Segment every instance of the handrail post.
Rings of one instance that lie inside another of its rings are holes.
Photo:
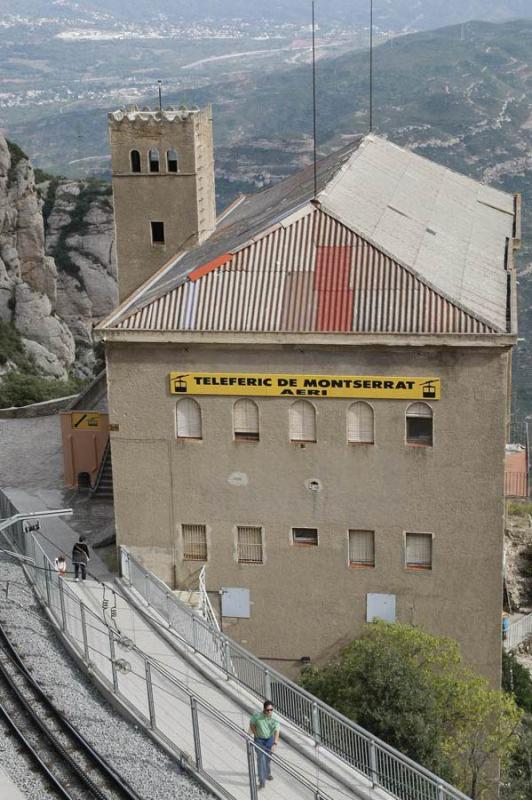
[[[66,613],[64,597],[64,584],[62,580],[59,584],[60,604],[61,608],[62,624],[62,630],[66,633],[68,632],[67,629]]]
[[[202,762],[201,745],[199,725],[197,705],[197,699],[191,695],[190,700],[192,721],[193,733],[195,752],[196,766],[198,770],[202,771]]]
[[[269,670],[266,668],[264,671],[264,690],[263,694],[265,698],[271,699],[271,676]]]
[[[49,563],[45,563],[45,580],[46,588],[47,604],[49,609],[51,609],[51,601],[50,578],[50,567]]]
[[[197,650],[197,620],[195,616],[192,616],[192,646],[194,651],[196,652]]]
[[[155,708],[154,702],[153,689],[151,677],[151,664],[147,659],[145,662],[145,669],[148,705],[150,720],[150,726],[153,731],[156,727]]]
[[[82,630],[83,642],[85,661],[88,666],[90,659],[87,633],[86,624],[86,617],[84,605],[80,603],[80,614]]]
[[[223,666],[226,673],[226,677],[228,680],[232,672],[232,666],[230,654],[230,650],[229,643],[227,639],[221,639],[222,652]]]
[[[373,739],[371,739],[369,744],[370,756],[370,777],[373,787],[378,783],[377,778],[377,767],[376,752],[375,743]]]
[[[251,800],[257,800],[258,793],[257,790],[257,782],[255,764],[255,758],[254,751],[255,749],[251,741],[247,741],[247,748],[248,770],[250,789],[250,796]]]
[[[443,787],[440,782],[437,787],[437,800],[444,800],[444,792]]]
[[[321,740],[321,736],[320,723],[319,712],[317,704],[314,701],[312,704],[312,730],[315,742],[317,745]]]
[[[115,661],[116,656],[114,639],[113,632],[109,628],[109,642],[111,665],[112,669],[113,689],[115,694],[119,695],[118,679]]]

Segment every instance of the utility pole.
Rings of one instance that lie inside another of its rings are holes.
[[[316,58],[315,35],[315,0],[312,0],[312,64],[313,86],[313,153],[314,175],[314,198],[316,197],[318,192],[317,181],[317,116],[316,93]]]

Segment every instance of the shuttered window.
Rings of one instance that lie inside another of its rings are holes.
[[[205,525],[195,524],[182,524],[183,546],[183,559],[194,561],[207,561],[207,533]]]
[[[309,402],[304,400],[300,400],[293,403],[289,411],[289,432],[290,440],[296,442],[316,442],[316,412],[314,406]]]
[[[407,409],[406,414],[406,439],[407,443],[428,446],[433,446],[433,415],[432,408],[426,403],[419,402],[411,404]]]
[[[259,414],[257,404],[252,400],[243,399],[236,401],[233,407],[233,427],[235,439],[239,439],[256,441],[259,440]]]
[[[263,564],[263,536],[261,527],[247,526],[237,526],[237,541],[238,563]]]
[[[357,443],[374,444],[374,414],[373,409],[368,403],[362,402],[355,402],[348,408],[348,442],[353,443]]]
[[[177,438],[185,438],[202,439],[202,427],[201,410],[199,404],[191,398],[184,398],[177,402],[176,413],[176,426]]]
[[[406,533],[406,566],[413,569],[426,570],[432,569],[432,534],[424,533]]]
[[[350,566],[359,567],[375,567],[375,536],[374,531],[364,530],[349,530],[349,562]]]

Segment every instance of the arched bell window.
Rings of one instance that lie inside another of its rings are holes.
[[[178,154],[175,149],[169,149],[167,152],[167,169],[169,173],[177,173],[179,170],[179,165]]]
[[[132,150],[130,154],[131,168],[131,172],[137,173],[141,172],[141,159],[140,154],[138,150]]]
[[[160,157],[159,150],[155,149],[149,149],[149,172],[156,173],[160,172]]]

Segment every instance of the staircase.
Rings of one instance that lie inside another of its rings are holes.
[[[111,454],[109,443],[108,443],[103,456],[99,471],[94,484],[91,488],[91,498],[104,499],[113,499],[113,480]]]

